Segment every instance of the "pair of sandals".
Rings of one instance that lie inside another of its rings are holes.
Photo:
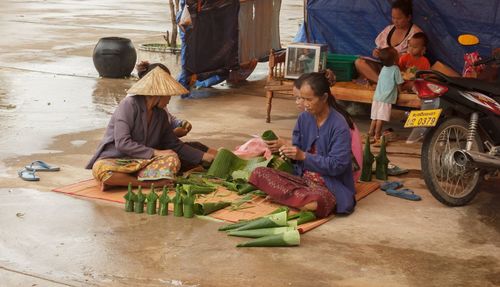
[[[40,179],[36,174],[37,171],[42,171],[53,172],[58,171],[61,169],[59,167],[51,165],[45,162],[40,160],[35,160],[37,161],[34,161],[30,164],[25,166],[25,168],[19,171],[18,172],[19,177],[24,180],[27,181],[39,181]]]
[[[380,188],[388,195],[401,198],[404,199],[414,201],[420,201],[421,197],[413,192],[413,191],[407,188],[400,188],[404,185],[400,182],[395,181],[393,182],[384,182],[381,186]]]

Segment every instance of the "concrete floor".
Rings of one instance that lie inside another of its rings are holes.
[[[0,231],[0,286],[500,286],[500,234],[498,181],[483,184],[482,191],[470,205],[460,208],[448,208],[436,201],[427,191],[420,174],[419,145],[405,145],[402,141],[390,146],[390,160],[409,169],[410,173],[398,179],[424,198],[418,203],[387,196],[379,191],[360,201],[353,215],[338,218],[302,236],[301,246],[296,248],[236,249],[239,238],[229,238],[217,231],[218,223],[194,219],[164,218],[124,213],[118,204],[75,198],[50,192],[54,188],[92,177],[83,167],[95,150],[109,117],[133,80],[99,79],[91,60],[92,49],[101,36],[120,36],[132,39],[135,45],[162,41],[162,33],[168,26],[168,6],[163,1],[117,0],[95,1],[57,0],[47,1],[8,0],[0,2],[0,34],[9,36],[0,37]],[[289,136],[297,114],[293,100],[281,97],[274,100],[271,124],[265,124],[264,80],[267,66],[262,63],[246,84],[232,88],[222,85],[200,92],[211,94],[208,98],[193,100],[173,99],[170,108],[173,113],[192,122],[194,127],[188,138],[212,145],[232,148],[266,129],[272,129],[284,137]],[[283,42],[291,41],[301,14],[301,0],[284,0],[281,21]],[[31,183],[17,178],[17,171],[36,158],[61,166],[61,172],[40,174],[41,182]],[[173,71],[179,71],[175,57],[165,57],[165,61]],[[407,134],[397,120],[392,124],[401,135]],[[139,53],[139,59],[159,60],[150,54]],[[357,124],[366,129],[367,119],[357,118]]]

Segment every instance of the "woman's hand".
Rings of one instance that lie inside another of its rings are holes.
[[[301,161],[305,160],[305,153],[297,147],[295,146],[290,146],[284,145],[279,149],[280,155],[280,156],[284,156],[293,160],[297,160]]]
[[[205,154],[204,152],[202,159],[202,163],[206,163],[211,164],[215,157],[214,154],[207,152]]]
[[[376,48],[375,48],[372,53],[373,57],[377,58],[378,60],[380,53],[380,49]]]
[[[278,152],[280,147],[281,147],[286,144],[286,141],[280,138],[276,139],[278,140],[264,140],[264,141],[269,149],[270,149],[272,153]]]
[[[189,132],[189,131],[181,127],[178,127],[173,130],[173,131],[175,135],[179,138],[180,138],[188,134]]]

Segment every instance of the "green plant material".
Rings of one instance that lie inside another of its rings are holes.
[[[195,203],[194,208],[194,213],[197,215],[207,215],[211,213],[224,208],[231,205],[231,202],[221,201],[219,202],[211,202],[199,203]]]
[[[279,156],[275,155],[274,155],[271,162],[271,167],[274,169],[286,172],[292,174],[293,174],[294,170],[293,164],[290,161],[290,159],[284,159]]]
[[[158,195],[156,194],[154,184],[151,184],[151,188],[150,193],[146,196],[147,208],[147,214],[150,215],[156,214],[157,205]]]
[[[314,213],[310,211],[302,211],[304,212],[300,212],[300,216],[298,217],[297,224],[299,225],[316,220],[316,217]]]
[[[194,195],[195,194],[208,194],[214,192],[216,189],[217,188],[213,186],[203,185],[205,186],[188,184],[183,184],[182,186],[184,191],[189,192]]]
[[[252,194],[248,194],[243,197],[233,202],[232,201],[231,208],[233,210],[237,210],[241,209],[241,206],[246,203],[252,201],[253,197],[253,195]]]
[[[381,144],[380,151],[376,158],[375,157],[376,163],[376,169],[375,174],[377,179],[382,180],[387,180],[388,178],[388,168],[389,160],[387,157],[385,136],[381,136]]]
[[[182,200],[183,206],[183,216],[186,218],[190,218],[194,217],[194,207],[195,197],[189,190],[186,195],[185,194]]]
[[[128,190],[127,194],[124,195],[125,203],[125,211],[128,212],[133,212],[134,210],[134,203],[136,198],[136,194],[132,192],[132,185],[130,182],[128,185]]]
[[[261,197],[266,197],[267,195],[268,194],[260,190],[256,190],[251,192],[250,193],[250,194]]]
[[[288,214],[290,210],[288,207],[284,206],[281,206],[279,207],[270,213],[269,214],[269,215],[274,214],[280,213],[285,211]]]
[[[370,182],[372,179],[372,168],[374,160],[374,156],[371,152],[370,149],[370,137],[368,133],[367,135],[363,152],[363,161],[362,170],[360,178],[360,181],[365,182]]]
[[[296,246],[300,245],[300,233],[296,230],[292,230],[290,231],[286,231],[283,233],[265,236],[248,241],[237,245],[237,247],[277,247],[292,246]]]
[[[296,220],[289,220],[288,222],[287,220],[287,225],[288,227],[292,227],[296,229],[298,226],[298,221]]]
[[[236,230],[244,230],[257,229],[275,227],[283,227],[287,226],[287,213],[288,212],[284,211],[283,212],[266,216],[250,222],[247,224],[237,228]]]
[[[144,206],[146,199],[146,194],[145,196],[142,192],[142,186],[139,186],[138,189],[138,193],[137,191],[134,207],[135,213],[143,213],[144,211]]]
[[[255,190],[256,190],[256,187],[251,184],[247,183],[239,183],[236,185],[237,189],[237,194],[239,195],[243,195]]]
[[[267,160],[262,157],[258,157],[246,160],[240,158],[230,151],[226,149],[222,148],[218,152],[216,157],[208,170],[207,175],[219,178],[226,179],[232,175],[234,171],[241,170],[246,171],[250,173],[257,167],[263,166],[267,166],[271,159]]]
[[[230,230],[235,229],[244,225],[245,225],[251,221],[253,220],[244,220],[234,223],[221,226],[218,230],[221,231],[226,231]]]
[[[261,136],[262,139],[266,141],[275,140],[279,139],[278,138],[278,136],[271,130],[266,130],[266,132],[265,130]]]
[[[182,217],[183,215],[183,204],[182,199],[183,201],[182,194],[182,187],[181,185],[177,185],[176,188],[176,193],[174,197],[173,196],[172,201],[174,205],[174,216],[178,217]]]
[[[237,184],[233,182],[229,181],[224,181],[220,184],[228,189],[232,191],[236,191],[236,192],[238,191]]]
[[[240,230],[232,230],[228,232],[228,235],[231,236],[246,237],[253,238],[257,238],[265,236],[283,233],[287,231],[291,231],[296,229],[293,227],[276,227],[272,228],[269,228],[257,229],[238,231]]]
[[[249,171],[245,170],[235,170],[231,175],[232,179],[236,181],[241,180],[247,182],[249,177],[251,173]]]
[[[170,197],[168,195],[168,190],[166,186],[163,186],[163,190],[161,195],[159,198],[159,210],[158,214],[161,216],[167,216],[168,214],[168,206],[171,201]]]

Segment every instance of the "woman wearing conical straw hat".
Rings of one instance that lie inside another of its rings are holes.
[[[101,187],[103,191],[109,186],[126,186],[130,183],[135,186],[148,185],[153,182],[158,185],[169,184],[181,167],[180,157],[187,164],[197,165],[203,162],[209,163],[215,158],[213,154],[196,149],[182,142],[173,132],[164,109],[169,102],[171,96],[176,96],[187,93],[187,90],[160,67],[156,67],[148,73],[127,91],[129,95],[121,101],[111,118],[102,141],[86,168],[92,170],[94,178],[101,183]]]

